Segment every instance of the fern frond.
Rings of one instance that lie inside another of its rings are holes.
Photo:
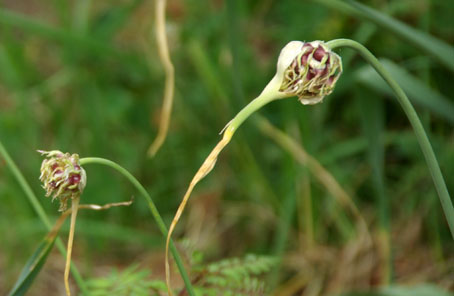
[[[206,267],[202,278],[198,284],[206,289],[201,293],[200,296],[219,295],[227,296],[230,295],[252,295],[256,296],[265,294],[266,288],[265,282],[261,277],[272,269],[276,263],[276,259],[271,257],[265,256],[248,255],[244,258],[236,258],[226,259],[210,264]],[[212,294],[214,290],[218,294]]]
[[[89,295],[94,296],[105,296],[109,295],[114,296],[155,296],[164,295],[160,293],[166,291],[166,286],[164,281],[156,280],[151,280],[151,271],[144,269],[139,269],[138,265],[133,265],[120,272],[116,270],[112,271],[111,274],[105,277],[90,279],[87,283]]]
[[[197,296],[258,296],[265,295],[266,289],[266,283],[263,279],[264,275],[271,270],[276,263],[276,259],[268,256],[247,255],[245,258],[234,258],[224,259],[207,265],[201,264],[192,268],[193,280],[193,285]],[[152,280],[151,271],[146,269],[140,269],[138,265],[133,265],[121,271],[114,270],[106,277],[90,279],[87,283],[89,294],[91,296],[158,296],[167,295],[165,282],[160,280]],[[182,295],[187,295],[181,291]]]

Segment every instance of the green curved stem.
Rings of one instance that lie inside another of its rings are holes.
[[[421,122],[416,112],[405,93],[397,83],[385,69],[378,60],[366,47],[355,41],[347,39],[338,39],[327,42],[328,46],[333,49],[340,47],[346,47],[351,48],[357,51],[377,72],[389,85],[395,93],[396,97],[407,116],[412,126],[425,158],[439,197],[441,202],[442,207],[450,229],[452,237],[454,238],[454,208],[441,171],[432,147]]]
[[[80,158],[80,165],[91,164],[98,164],[105,165],[114,169],[119,172],[128,179],[145,198],[147,200],[150,211],[157,224],[159,229],[165,238],[167,236],[168,230],[154,203],[149,194],[146,190],[141,184],[131,173],[121,166],[114,162],[106,159],[94,157],[89,157],[85,158]],[[187,291],[190,296],[196,296],[194,291],[190,280],[185,268],[182,260],[173,242],[170,242],[170,249],[174,257],[176,263],[186,287]]]
[[[2,155],[7,165],[25,193],[34,210],[49,232],[53,227],[42,206],[30,186],[21,172],[3,145],[0,140],[0,155]],[[87,294],[86,286],[77,268],[72,263],[71,267],[71,271],[76,283],[84,295]],[[57,237],[56,245],[60,253],[66,258],[66,250],[64,245],[61,239]]]

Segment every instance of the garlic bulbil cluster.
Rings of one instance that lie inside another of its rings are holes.
[[[335,53],[322,41],[303,42],[299,41],[292,41],[285,46],[282,50],[278,62],[277,76],[280,76],[282,82],[279,91],[289,96],[297,96],[302,104],[315,104],[321,102],[323,98],[331,93],[342,71],[342,62],[340,57]]]
[[[79,155],[66,153],[57,150],[49,151],[44,151],[38,150],[41,154],[46,156],[42,163],[40,173],[41,171],[40,179],[43,183],[43,187],[46,191],[46,197],[52,196],[52,201],[58,199],[60,203],[59,211],[65,211],[67,208],[67,201],[81,195],[86,185],[87,180],[85,170],[80,166]]]

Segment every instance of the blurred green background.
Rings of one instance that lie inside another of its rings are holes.
[[[0,11],[0,139],[38,196],[48,215],[56,220],[58,205],[45,198],[38,179],[41,157],[35,150],[59,150],[111,159],[131,171],[149,191],[165,221],[169,224],[191,178],[220,137],[218,133],[235,114],[259,93],[274,74],[277,57],[281,48],[290,40],[327,40],[344,37],[361,41],[378,57],[387,59],[385,63],[408,93],[427,130],[450,191],[454,193],[454,74],[448,67],[390,31],[339,8],[336,1],[313,1],[169,0],[167,7],[167,32],[176,75],[175,103],[167,140],[154,159],[147,158],[146,151],[157,133],[165,77],[157,52],[153,28],[155,2],[136,0],[112,1],[2,0]],[[277,255],[283,259],[274,274],[276,295],[323,295],[354,291],[368,291],[388,284],[407,285],[430,283],[445,289],[454,289],[454,244],[422,154],[406,117],[392,94],[366,63],[348,50],[340,50],[345,70],[334,92],[320,105],[303,106],[294,98],[267,105],[260,113],[301,145],[331,173],[354,201],[367,223],[374,245],[364,248],[353,216],[337,203],[311,173],[257,127],[253,120],[247,121],[221,156],[214,170],[196,189],[174,236],[177,241],[184,238],[181,250],[202,252],[206,262],[248,253]],[[104,275],[115,267],[121,269],[135,262],[150,268],[156,278],[162,278],[164,242],[147,208],[146,203],[123,177],[107,168],[93,165],[86,167],[88,183],[81,202],[103,204],[136,198],[133,206],[100,212],[81,211],[78,218],[73,259],[85,278]],[[46,231],[5,162],[0,158],[0,295],[7,292]],[[454,2],[442,0],[369,0],[363,3],[450,44],[454,45]],[[62,295],[64,259],[54,250],[28,295]],[[60,233],[67,238],[67,224]]]

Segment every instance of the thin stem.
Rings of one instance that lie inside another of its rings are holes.
[[[34,210],[49,232],[52,228],[52,225],[44,210],[30,186],[21,172],[3,145],[0,140],[0,155],[2,155],[7,165],[11,171],[26,195]],[[71,271],[76,282],[82,293],[86,295],[87,290],[84,282],[78,270],[75,265],[71,265]],[[62,241],[60,238],[57,238],[56,243],[58,249],[61,254],[66,258],[66,251]]]
[[[74,238],[75,229],[77,213],[78,213],[78,207],[80,199],[80,196],[76,196],[71,202],[72,206],[70,229],[67,247],[66,266],[65,265],[64,276],[64,280],[65,288],[67,296],[71,296],[69,285],[69,273],[71,262],[71,257]]]
[[[197,183],[201,181],[214,167],[219,154],[230,141],[236,131],[247,118],[253,113],[268,103],[276,99],[286,96],[278,91],[280,85],[276,76],[268,83],[268,84],[257,98],[252,101],[237,114],[224,128],[221,132],[223,132],[223,137],[221,140],[210,153],[192,179],[186,192],[179,206],[170,226],[166,241],[166,253],[165,257],[166,281],[169,295],[172,296],[170,281],[170,269],[168,255],[169,244],[171,240],[171,236],[183,212],[191,194]]]
[[[439,197],[446,218],[453,238],[454,238],[454,208],[437,160],[422,124],[416,112],[405,93],[397,83],[368,49],[359,43],[355,41],[347,39],[338,39],[327,42],[327,44],[330,48],[334,49],[338,47],[348,47],[357,51],[377,72],[389,85],[395,93],[396,97],[407,116],[412,126],[425,158]]]
[[[94,157],[89,157],[80,159],[80,165],[91,164],[98,164],[105,165],[114,169],[119,172],[128,179],[145,198],[147,200],[150,211],[157,224],[159,229],[165,238],[167,236],[168,232],[164,222],[157,209],[153,201],[150,196],[146,190],[136,178],[124,168],[116,163],[106,159]],[[190,280],[185,268],[182,260],[175,246],[171,240],[170,244],[170,248],[187,290],[190,296],[196,296],[194,291]]]

